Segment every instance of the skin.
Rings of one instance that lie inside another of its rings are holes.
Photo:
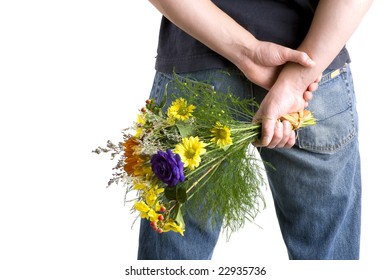
[[[300,111],[307,106],[312,97],[312,92],[316,90],[322,73],[344,46],[359,24],[372,3],[372,0],[321,0],[316,10],[310,30],[297,50],[292,49],[272,43],[258,40],[229,16],[208,0],[149,0],[153,5],[168,19],[184,31],[230,61],[238,67],[250,81],[264,88],[269,90],[254,118],[253,122],[262,122],[262,138],[252,144],[256,146],[271,148],[291,148],[295,143],[295,134],[288,121],[281,122],[277,121],[282,115]]]

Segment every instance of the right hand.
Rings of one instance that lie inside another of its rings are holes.
[[[244,56],[240,58],[236,65],[250,81],[268,90],[273,86],[284,64],[288,62],[294,62],[306,67],[313,67],[315,63],[306,53],[282,46],[274,43],[268,42],[257,41],[251,50],[247,51]],[[311,85],[308,86],[307,93],[308,100],[310,100],[310,93],[318,87],[318,81],[314,81]]]
[[[305,68],[293,63],[288,63],[279,76],[277,81],[269,91],[261,103],[259,109],[252,120],[256,123],[262,123],[261,130],[261,138],[253,143],[254,146],[273,148],[291,148],[295,143],[295,134],[290,123],[286,119],[282,122],[278,121],[282,116],[287,114],[301,111],[308,106],[308,103],[312,97],[312,92],[318,88],[318,84],[321,78],[320,74],[317,79],[307,86],[307,80],[308,76],[303,74],[299,69]]]

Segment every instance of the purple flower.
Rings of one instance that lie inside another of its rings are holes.
[[[156,153],[158,154],[153,155],[151,159],[151,163],[152,169],[154,173],[158,178],[169,186],[176,186],[179,182],[183,182],[185,178],[184,173],[184,166],[178,154],[174,154],[169,148],[166,152],[161,151],[161,150]]]

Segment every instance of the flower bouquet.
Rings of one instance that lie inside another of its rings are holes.
[[[132,210],[137,211],[141,218],[149,220],[152,228],[159,233],[173,231],[184,235],[185,227],[183,216],[188,208],[196,212],[201,222],[214,224],[223,218],[223,227],[231,232],[235,231],[242,227],[247,220],[253,221],[265,202],[260,188],[265,185],[261,173],[262,163],[251,144],[258,137],[261,130],[261,124],[252,122],[252,118],[259,105],[253,100],[240,99],[229,93],[216,92],[210,85],[180,79],[174,75],[173,81],[175,90],[179,95],[166,91],[163,101],[158,104],[152,99],[147,100],[145,106],[139,111],[138,118],[134,125],[122,131],[123,141],[116,144],[109,140],[106,147],[98,147],[94,153],[111,153],[112,159],[118,159],[108,186],[114,183],[123,183],[126,188],[124,201],[133,203]],[[310,111],[299,112],[282,117],[291,122],[295,130],[316,123]],[[127,199],[129,192],[136,192],[135,199]]]

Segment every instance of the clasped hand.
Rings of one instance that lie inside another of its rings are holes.
[[[239,68],[250,81],[264,88],[269,90],[261,104],[253,119],[254,122],[261,122],[262,125],[261,138],[253,143],[254,146],[272,148],[290,148],[295,144],[296,136],[291,125],[288,121],[279,122],[279,118],[285,114],[302,111],[308,104],[311,99],[314,91],[318,88],[318,84],[322,75],[309,70],[315,66],[314,61],[304,52],[291,49],[274,43],[258,41],[258,44],[248,53],[238,66]],[[309,78],[312,76],[317,78]]]

